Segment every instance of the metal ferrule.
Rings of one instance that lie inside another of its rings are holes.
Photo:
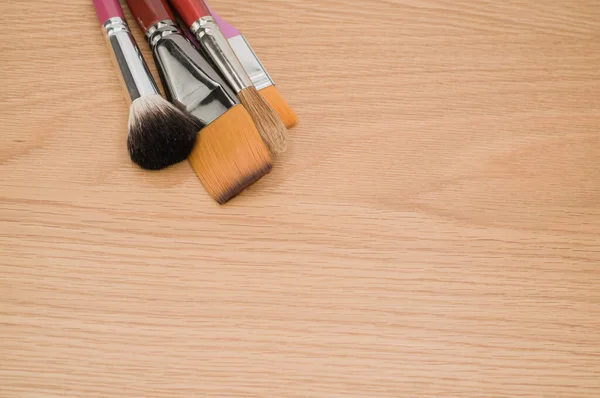
[[[121,73],[123,84],[131,102],[143,96],[156,94],[160,94],[158,88],[148,68],[130,31],[126,22],[121,17],[112,17],[103,24],[103,29],[112,52],[114,61]]]
[[[206,125],[212,122],[232,107],[239,103],[234,93],[216,71],[187,38],[186,39],[172,21],[161,21],[151,27],[146,34],[148,39],[151,44],[155,61],[168,99],[179,107],[184,108]]]
[[[236,93],[253,85],[251,80],[227,40],[223,35],[212,17],[213,16],[205,16],[193,23],[190,29],[204,50]]]
[[[228,39],[230,45],[257,90],[259,90],[275,84],[258,57],[253,50],[248,42],[243,35],[238,35]]]
[[[175,22],[171,20],[162,20],[151,26],[146,32],[146,36],[148,40],[150,47],[153,49],[161,38],[166,37],[172,34],[180,34],[182,33]]]

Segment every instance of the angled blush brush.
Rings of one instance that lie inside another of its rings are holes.
[[[269,103],[260,95],[226,39],[215,22],[204,0],[170,0],[204,51],[234,91],[253,119],[264,142],[272,153],[280,153],[286,150],[286,127]]]
[[[214,69],[202,56],[176,25],[174,16],[165,0],[127,0],[130,10],[148,39],[168,99],[200,120],[205,127],[199,132],[196,144],[189,158],[190,162],[209,194],[219,203],[225,203],[251,184],[269,172],[272,168],[270,154],[247,111],[239,102],[234,93]]]
[[[242,33],[236,28],[220,17],[213,9],[209,7],[210,12],[225,37],[256,88],[277,113],[288,129],[297,124],[298,119],[296,114],[281,95],[274,82],[264,66]]]
[[[132,161],[144,169],[155,170],[161,169],[186,159],[192,150],[196,139],[196,133],[201,126],[200,122],[190,114],[180,110],[161,97],[157,86],[130,32],[118,0],[92,0],[117,69],[121,72],[122,81],[130,108],[128,127],[127,147]]]

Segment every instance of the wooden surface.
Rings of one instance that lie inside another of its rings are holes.
[[[85,397],[121,398],[126,397],[600,397],[600,4],[594,0],[499,1],[453,0],[256,0],[252,1],[214,0],[213,6],[245,32],[302,122],[290,135],[290,149],[269,176],[223,208],[210,200],[187,162],[160,173],[145,172],[131,165],[124,145],[128,111],[89,0],[16,0],[0,2],[6,29],[1,42],[0,103],[0,396],[14,398]],[[150,61],[144,41],[136,30],[139,42]]]

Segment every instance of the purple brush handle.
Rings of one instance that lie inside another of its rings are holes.
[[[208,5],[209,10],[224,36],[228,39],[236,36],[240,36],[241,32],[233,26],[228,23],[224,20],[215,12]]]
[[[120,5],[119,0],[92,0],[94,6],[96,10],[96,13],[101,25],[102,25],[109,19],[115,17],[119,17],[125,19],[122,9]]]

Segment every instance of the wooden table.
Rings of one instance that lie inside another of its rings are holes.
[[[224,207],[211,201],[187,162],[155,174],[141,170],[130,163],[125,146],[128,111],[89,0],[1,0],[5,31],[0,46],[0,196],[0,397],[15,398],[86,397],[361,397],[600,397],[600,6],[596,0],[547,1],[351,0],[214,0],[212,5],[246,34],[302,121],[290,134],[290,151],[276,160],[275,171]],[[141,35],[134,27],[147,60],[151,59]]]

